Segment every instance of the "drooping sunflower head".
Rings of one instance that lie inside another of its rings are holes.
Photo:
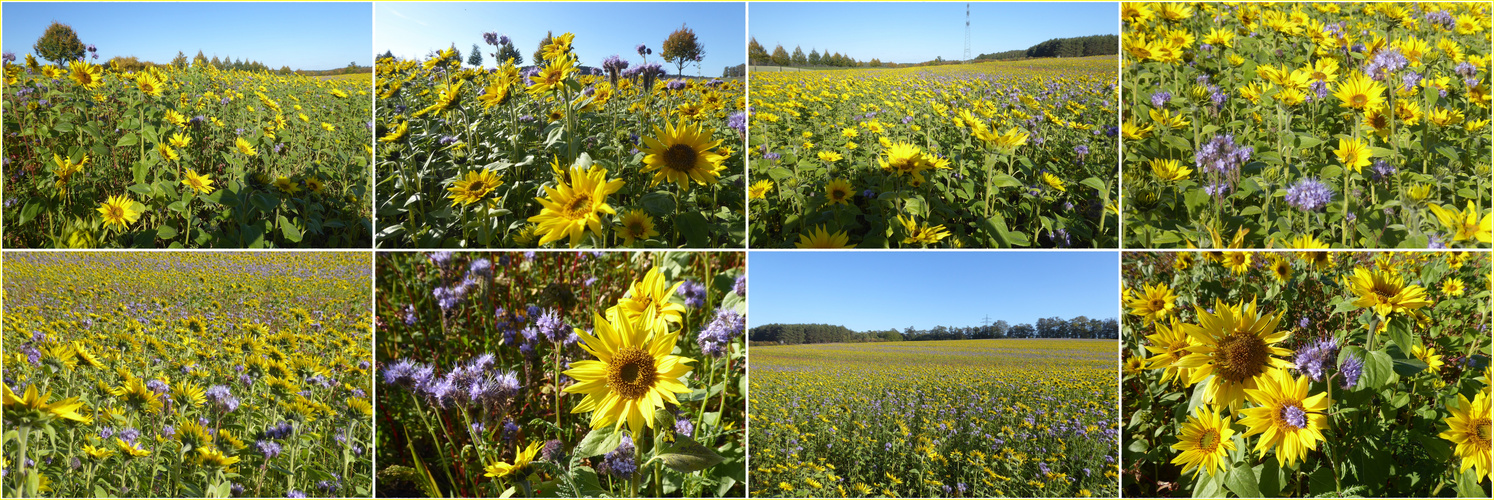
[[[655,128],[653,137],[644,137],[646,148],[643,173],[654,172],[651,185],[657,185],[663,182],[672,182],[688,192],[691,182],[702,185],[715,184],[718,180],[725,157],[712,150],[721,144],[721,140],[711,140],[712,131],[704,129],[701,124],[681,121],[678,125],[670,124],[663,130]]]
[[[1307,376],[1294,377],[1286,369],[1274,369],[1259,378],[1259,388],[1245,389],[1248,400],[1258,406],[1241,410],[1243,417],[1241,421],[1247,428],[1245,435],[1264,434],[1254,449],[1261,454],[1274,448],[1278,462],[1283,467],[1304,459],[1308,451],[1316,449],[1317,443],[1324,440],[1322,430],[1327,428],[1327,411],[1331,403],[1326,393],[1309,396],[1310,380]]]
[[[1344,285],[1350,292],[1358,297],[1353,304],[1359,307],[1370,307],[1385,320],[1392,314],[1410,312],[1433,304],[1426,298],[1426,289],[1417,285],[1407,285],[1402,277],[1380,269],[1371,270],[1356,266],[1353,276],[1344,277]]]
[[[590,334],[578,329],[574,333],[582,339],[582,347],[598,359],[574,362],[564,374],[578,381],[563,392],[583,394],[584,400],[573,409],[573,413],[591,413],[591,427],[595,429],[611,425],[619,431],[625,424],[633,436],[640,436],[644,428],[655,428],[655,412],[667,403],[679,404],[675,395],[691,391],[681,379],[690,372],[693,359],[672,355],[678,335],[658,327],[659,323],[648,325],[639,317],[632,317],[620,307],[608,310],[606,316],[594,315],[594,333]]]
[[[1224,469],[1228,453],[1236,448],[1232,438],[1234,434],[1229,416],[1221,416],[1218,408],[1213,405],[1201,405],[1182,427],[1176,443],[1171,446],[1180,453],[1170,462],[1183,467],[1183,473],[1193,468],[1195,478],[1199,473],[1206,472],[1212,475]]]
[[[1190,353],[1177,362],[1179,367],[1192,369],[1189,384],[1196,384],[1208,380],[1205,390],[1205,402],[1236,408],[1245,401],[1245,390],[1256,388],[1256,379],[1273,367],[1288,368],[1293,364],[1281,358],[1291,356],[1291,351],[1275,345],[1287,338],[1289,332],[1275,330],[1283,313],[1261,313],[1254,302],[1229,305],[1217,300],[1212,312],[1200,306],[1194,306],[1199,323],[1181,325],[1193,345],[1187,348]]]

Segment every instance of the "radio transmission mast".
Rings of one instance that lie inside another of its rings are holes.
[[[970,12],[969,3],[966,3],[966,10],[965,35],[964,41],[963,60],[968,61],[971,59],[971,39],[970,16]]]

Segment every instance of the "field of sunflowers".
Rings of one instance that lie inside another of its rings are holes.
[[[134,72],[78,60],[63,66],[39,64],[29,53],[23,62],[4,61],[3,129],[5,246],[12,248],[199,247],[368,247],[372,235],[369,172],[372,151],[370,85],[368,78],[321,78],[221,70],[205,64],[185,67],[157,66]]]
[[[753,497],[1116,497],[1119,423],[1117,418],[1115,341],[1009,339],[753,347],[751,434]]]
[[[377,61],[378,210],[381,225],[375,239],[380,247],[567,247],[574,248],[741,247],[745,245],[744,183],[745,85],[740,79],[669,78],[652,49],[639,44],[635,62],[614,54],[596,67],[585,67],[572,48],[577,36],[566,33],[550,37],[536,66],[520,68],[506,60],[495,69],[464,67],[452,48],[438,52],[423,61],[382,58]],[[494,51],[512,50],[512,40],[489,33],[484,40]]]
[[[359,497],[372,493],[372,387],[370,261],[366,254],[312,253],[46,253],[6,252],[4,329],[3,474],[0,485],[6,497]]]
[[[1118,160],[1116,60],[1111,56],[885,70],[853,70],[752,73],[750,209],[753,248],[1022,247],[1117,247],[1116,166]]]
[[[1124,496],[1258,497],[1490,497],[1490,257],[1482,252],[1363,253],[1311,251],[1299,252],[1127,253],[1122,265],[1127,315],[1123,323]]]
[[[745,493],[745,255],[741,253],[663,253],[541,252],[458,254],[382,253],[378,260],[380,415],[378,419],[379,497],[742,497]]]
[[[1124,3],[1122,9],[1123,28],[1125,237],[1127,247],[1225,247],[1283,248],[1288,241],[1308,236],[1338,248],[1487,248],[1490,243],[1491,136],[1490,119],[1490,5],[1486,3]]]

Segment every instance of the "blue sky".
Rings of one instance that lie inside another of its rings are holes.
[[[779,43],[791,54],[797,44],[807,55],[812,48],[842,53],[862,61],[878,58],[885,62],[912,63],[928,61],[940,56],[947,60],[963,59],[966,2],[919,2],[915,3],[849,2],[804,3],[794,2],[754,2],[750,7],[750,33],[770,54]],[[971,58],[980,54],[1028,48],[1047,39],[1102,34],[1119,34],[1118,4],[1111,2],[970,2]]]
[[[293,69],[320,70],[346,67],[351,61],[363,66],[372,66],[372,8],[369,2],[302,3],[298,2],[142,2],[138,3],[94,2],[56,3],[7,2],[4,7],[2,48],[19,56],[33,52],[32,46],[53,20],[72,26],[83,43],[97,45],[100,63],[116,56],[131,56],[158,63],[169,63],[179,51],[192,58],[199,49],[206,56],[259,61],[276,70],[285,65]]]
[[[378,2],[375,7],[375,38],[378,55],[388,50],[403,58],[422,58],[433,50],[448,48],[454,42],[466,60],[473,44],[479,44],[484,54],[484,65],[493,67],[492,47],[483,43],[483,32],[496,32],[510,37],[528,64],[541,39],[551,30],[556,34],[571,32],[576,36],[573,46],[582,64],[599,67],[603,59],[612,55],[622,56],[634,64],[643,62],[634,49],[640,42],[655,50],[648,62],[663,62],[659,52],[663,41],[683,23],[695,33],[707,50],[701,68],[704,76],[720,76],[724,67],[745,63],[745,4],[739,2],[396,2]],[[691,64],[684,72],[688,75],[698,74]]]
[[[1081,315],[1096,319],[1119,318],[1119,263],[1116,252],[1058,251],[1014,251],[992,252],[958,251],[759,251],[749,256],[749,321],[751,326],[775,323],[818,323],[843,325],[856,331],[980,325],[988,314],[992,322],[1005,319],[1009,324],[1034,323],[1040,317],[1061,317],[1066,319]]]

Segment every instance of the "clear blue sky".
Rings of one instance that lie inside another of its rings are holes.
[[[839,324],[856,331],[981,325],[988,314],[991,321],[1005,320],[1012,325],[1036,322],[1037,318],[1057,316],[1066,319],[1082,315],[1095,319],[1119,318],[1119,261],[1116,252],[1055,251],[755,251],[749,257],[749,321],[752,326],[776,323],[812,323]]]
[[[131,56],[158,63],[169,63],[180,50],[190,58],[200,49],[205,56],[259,61],[275,70],[285,65],[293,69],[320,70],[346,67],[351,61],[363,66],[372,66],[372,6],[367,2],[300,3],[296,2],[148,2],[131,3],[101,2],[53,3],[7,2],[4,7],[2,48],[20,57],[33,52],[32,46],[53,20],[72,26],[84,44],[94,44],[99,49],[99,63],[116,56]]]
[[[719,77],[724,67],[745,64],[746,38],[745,3],[736,2],[377,2],[375,8],[375,39],[378,55],[390,51],[400,58],[423,58],[432,51],[455,45],[466,60],[474,43],[482,49],[485,67],[494,67],[492,46],[484,44],[482,33],[493,32],[510,37],[529,65],[532,55],[547,32],[575,34],[574,48],[583,65],[599,67],[604,58],[617,54],[636,65],[642,62],[635,49],[639,43],[655,50],[648,62],[663,62],[659,52],[663,41],[683,23],[695,33],[706,49],[701,75]],[[691,64],[685,68],[685,75],[697,75]]]
[[[932,60],[940,56],[947,60],[963,59],[966,2],[836,2],[814,3],[784,2],[754,2],[750,7],[750,33],[770,54],[779,43],[790,53],[799,45],[807,55],[814,47],[822,52],[826,49],[864,61],[877,58],[885,62],[914,63]],[[972,58],[980,54],[1027,48],[1048,39],[1102,34],[1119,34],[1119,6],[1113,2],[970,2],[971,42]]]

